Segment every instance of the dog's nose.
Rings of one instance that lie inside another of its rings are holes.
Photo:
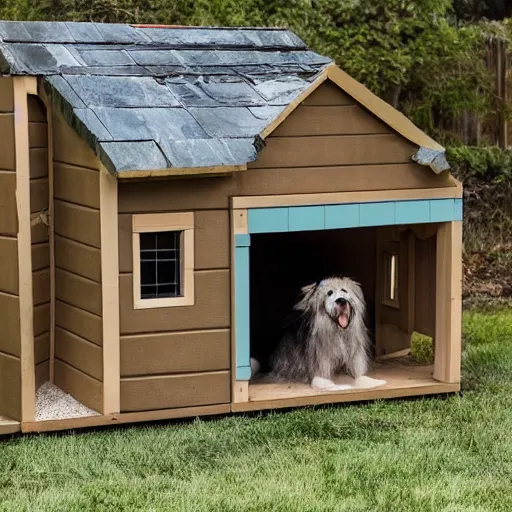
[[[336,299],[335,303],[341,306],[346,305],[347,303],[346,299],[343,298],[340,298]]]

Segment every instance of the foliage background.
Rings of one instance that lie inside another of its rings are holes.
[[[512,296],[512,156],[510,150],[488,146],[494,142],[482,138],[480,147],[465,147],[453,128],[462,116],[470,116],[484,125],[494,122],[500,105],[494,92],[494,78],[486,65],[487,41],[498,38],[508,45],[512,36],[512,2],[507,0],[0,0],[0,19],[89,21],[220,26],[285,26],[301,36],[313,50],[333,58],[347,72],[410,117],[419,126],[447,147],[449,159],[456,175],[465,182],[465,233],[466,269],[470,274],[468,282],[482,282],[477,287],[489,288],[489,279],[496,281],[491,287],[493,292]]]

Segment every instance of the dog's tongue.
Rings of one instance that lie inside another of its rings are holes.
[[[338,322],[340,326],[344,329],[347,328],[349,321],[348,316],[344,313],[338,317]]]

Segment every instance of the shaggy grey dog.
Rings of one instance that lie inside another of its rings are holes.
[[[368,370],[370,365],[369,345],[370,341],[366,324],[366,303],[360,285],[351,279],[344,277],[332,277],[302,288],[301,297],[285,327],[285,332],[277,348],[270,358],[271,371],[263,377],[265,381],[287,381],[307,383],[318,389],[333,390],[342,390],[351,389],[351,385],[336,385],[332,379],[337,372],[344,372],[354,379],[356,384]],[[259,363],[253,359],[251,363],[254,373],[258,371]],[[373,381],[377,386],[385,381]]]

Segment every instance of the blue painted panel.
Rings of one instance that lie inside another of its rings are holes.
[[[236,380],[241,381],[250,380],[251,376],[251,370],[250,366],[244,366],[242,367],[237,367],[236,370]]]
[[[396,210],[396,224],[426,223],[430,222],[430,200],[413,200],[411,201],[397,201],[395,206]]]
[[[249,234],[236,234],[235,237],[235,247],[249,247],[251,242]]]
[[[360,226],[362,227],[386,225],[391,225],[395,224],[395,202],[378,202],[374,203],[360,203]]]
[[[236,363],[237,367],[250,366],[250,309],[249,256],[249,247],[235,247],[235,301],[236,323],[235,327],[236,347]]]
[[[249,209],[248,214],[248,225],[249,233],[262,233],[283,232],[287,232],[289,227],[288,218],[289,212],[289,208],[263,208],[259,209]]]
[[[440,199],[436,200],[431,200],[430,203],[430,222],[447,222],[455,220],[456,216],[455,201],[454,199]]]
[[[337,229],[344,228],[359,227],[360,223],[360,204],[345,204],[341,205],[325,205],[325,229]]]
[[[325,210],[324,206],[307,206],[305,207],[295,207],[289,208],[289,231],[300,231],[323,230],[325,229]]]

